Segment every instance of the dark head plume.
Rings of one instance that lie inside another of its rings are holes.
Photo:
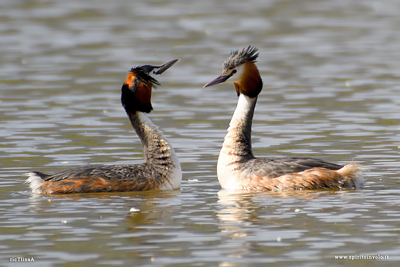
[[[148,74],[148,70],[145,65],[143,66],[138,66],[131,69],[124,84],[123,83],[122,90],[121,101],[124,108],[128,111],[134,112],[137,111],[149,113],[153,110],[151,103],[151,96],[152,88],[160,84],[156,79],[152,77]]]
[[[263,83],[258,69],[255,63],[258,56],[258,51],[257,47],[253,46],[248,46],[241,50],[232,51],[229,56],[224,62],[222,66],[222,70],[220,76],[209,82],[202,87],[207,87],[223,83],[229,80],[234,83],[237,95],[243,94],[249,97],[253,98],[258,96],[262,89]]]
[[[122,104],[126,111],[134,112],[138,111],[143,112],[150,113],[152,109],[151,100],[151,93],[153,88],[160,84],[156,79],[150,76],[151,74],[156,75],[160,75],[176,63],[180,59],[173,59],[159,66],[149,65],[143,65],[132,68],[129,73],[125,82],[122,87],[122,91],[121,100]]]
[[[232,51],[227,59],[224,61],[222,69],[224,70],[228,70],[233,69],[249,61],[257,62],[256,61],[257,57],[259,56],[258,49],[257,47],[249,45],[241,50]]]

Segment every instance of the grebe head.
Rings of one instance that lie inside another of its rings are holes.
[[[170,61],[159,66],[147,65],[137,66],[140,67],[145,73],[149,74],[160,75],[176,63],[179,59],[175,59]]]
[[[135,112],[137,111],[149,113],[153,110],[151,103],[151,96],[152,88],[161,84],[155,79],[150,75],[160,75],[176,63],[180,59],[175,59],[159,66],[145,65],[137,66],[131,69],[127,77],[125,82],[122,87],[122,91],[121,100],[123,107],[128,111]]]
[[[229,81],[234,83],[238,96],[242,94],[246,95],[250,97],[257,97],[261,91],[262,87],[262,80],[257,67],[255,64],[257,58],[259,54],[258,52],[258,48],[254,46],[249,46],[240,50],[232,51],[229,56],[225,61],[222,66],[222,70],[220,76],[215,79],[204,85],[204,88],[225,82]]]

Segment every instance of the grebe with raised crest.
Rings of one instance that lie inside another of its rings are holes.
[[[174,59],[160,66],[144,65],[135,67],[131,69],[121,90],[121,101],[131,123],[137,134],[141,140],[144,152],[144,158],[145,162],[141,164],[121,165],[112,165],[88,166],[69,169],[53,174],[46,174],[34,171],[30,172],[28,180],[31,188],[34,193],[45,194],[56,194],[102,192],[142,191],[147,190],[172,190],[180,187],[182,177],[181,166],[176,154],[169,142],[164,136],[157,126],[152,123],[145,113],[150,113],[152,109],[151,100],[152,88],[160,84],[151,74],[157,75],[161,74],[177,62],[179,59]]]
[[[207,87],[229,81],[233,82],[239,99],[222,146],[218,159],[217,170],[218,179],[222,188],[236,190],[273,191],[319,189],[330,188],[344,188],[348,189],[361,188],[364,182],[361,166],[353,162],[344,166],[318,159],[301,157],[283,158],[257,158],[252,154],[251,135],[252,121],[258,96],[262,89],[263,83],[258,69],[255,63],[258,56],[258,49],[252,45],[240,50],[232,51],[223,64],[220,76],[203,86]]]

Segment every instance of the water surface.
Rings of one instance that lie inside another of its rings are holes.
[[[0,261],[2,266],[25,266],[29,263],[9,262],[12,257],[34,257],[29,266],[266,266],[397,266],[400,259],[400,188],[399,171],[400,41],[399,3],[395,1],[276,1],[163,1],[10,1],[0,3],[0,111],[2,115],[0,122]],[[253,150],[258,156],[310,156],[344,164],[354,159],[369,169],[365,189],[355,191],[305,191],[281,194],[269,193],[228,192],[220,189],[216,173],[216,163],[220,147],[237,100],[233,86],[229,84],[202,89],[203,85],[218,75],[222,64],[231,50],[239,49],[250,44],[260,48],[258,63],[264,82],[264,89],[259,98],[253,124]],[[162,84],[153,94],[153,111],[150,116],[154,123],[160,126],[173,145],[182,163],[183,180],[181,189],[170,192],[139,192],[58,196],[33,196],[24,181],[29,170],[49,172],[80,165],[141,163],[142,148],[120,104],[120,88],[130,67],[142,64],[159,64],[178,57],[180,61],[159,79]],[[351,259],[363,255],[383,255],[387,260]],[[337,255],[350,259],[335,259]]]

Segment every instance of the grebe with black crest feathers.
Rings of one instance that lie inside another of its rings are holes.
[[[135,67],[131,69],[122,88],[121,101],[124,108],[134,129],[141,140],[144,151],[144,158],[145,162],[141,164],[121,165],[106,165],[81,167],[69,169],[53,174],[46,174],[34,171],[30,172],[28,180],[31,188],[34,193],[43,194],[56,194],[102,192],[142,191],[147,190],[172,190],[180,187],[182,177],[181,166],[177,156],[174,150],[157,126],[152,123],[145,113],[150,113],[152,109],[151,100],[151,93],[153,87],[160,84],[151,74],[157,75],[161,74],[177,62],[179,59],[174,59],[160,66],[144,65]]]
[[[233,51],[223,64],[220,76],[205,85],[207,87],[229,81],[233,82],[239,99],[222,146],[218,160],[217,169],[218,178],[222,188],[234,190],[238,189],[258,191],[274,191],[340,188],[352,189],[362,187],[364,181],[361,166],[353,162],[343,166],[318,159],[301,157],[285,158],[257,158],[252,154],[251,135],[252,121],[258,96],[262,89],[263,83],[258,69],[255,63],[258,56],[258,48],[249,45],[240,51]]]

